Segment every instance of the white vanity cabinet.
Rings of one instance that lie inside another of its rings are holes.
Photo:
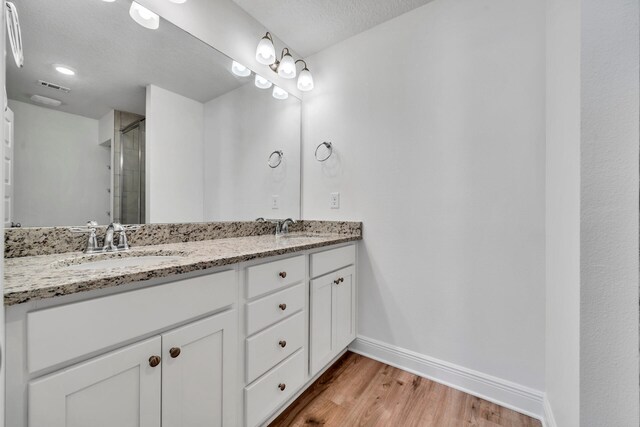
[[[355,274],[356,248],[353,244],[339,248],[315,253],[310,255],[310,267],[312,279],[310,283],[310,375],[315,375],[352,342],[356,336],[356,283]]]
[[[195,272],[124,288],[116,287],[9,306],[7,312],[7,367],[6,424],[19,427],[80,427],[135,426],[144,427],[239,426],[254,427],[264,425],[277,415],[346,349],[356,335],[356,244],[350,244],[249,261],[204,272]]]

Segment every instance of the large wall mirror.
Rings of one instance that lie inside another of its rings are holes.
[[[268,76],[258,76],[210,46],[167,21],[143,10],[140,15],[158,29],[145,28],[131,18],[132,1],[66,0],[13,0],[19,10],[24,49],[24,67],[19,69],[7,55],[7,84],[8,106],[4,112],[9,131],[5,137],[5,162],[11,166],[5,181],[7,218],[4,226],[60,226],[85,224],[89,220],[96,220],[101,224],[249,220],[259,217],[300,217],[300,99],[272,87]]]

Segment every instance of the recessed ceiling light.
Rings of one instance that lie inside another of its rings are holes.
[[[69,76],[72,76],[76,74],[75,70],[65,65],[57,64],[54,65],[55,70],[62,74]]]
[[[49,106],[56,107],[60,106],[63,103],[59,100],[39,95],[32,95],[30,99],[34,102],[45,105]]]
[[[186,3],[187,0],[169,0],[173,3],[178,4],[182,4]]]
[[[153,12],[134,1],[133,1],[131,5],[129,13],[132,19],[140,25],[148,29],[158,29],[160,21],[159,15]]]

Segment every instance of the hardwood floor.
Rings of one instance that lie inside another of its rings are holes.
[[[510,427],[529,426],[541,427],[540,421],[476,397],[348,351],[344,356],[331,367],[269,426],[325,426],[329,427],[364,426],[434,426],[441,427],[476,426],[489,427],[506,426]]]

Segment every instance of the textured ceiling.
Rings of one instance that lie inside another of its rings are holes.
[[[146,84],[153,84],[202,102],[206,102],[247,82],[249,78],[239,78],[230,73],[231,59],[163,19],[158,30],[148,30],[135,23],[128,15],[130,0],[121,0],[111,3],[95,0],[13,0],[17,6],[22,30],[25,59],[23,69],[17,69],[7,45],[7,90],[9,98],[30,103],[30,95],[37,94],[61,100],[64,104],[55,109],[98,119],[112,108],[144,115]],[[68,94],[37,85],[40,78],[72,89]],[[65,64],[77,70],[77,76],[65,76],[52,69],[55,63]]]
[[[325,48],[429,2],[431,0],[233,0],[240,6],[282,40],[286,41],[291,48],[304,57],[311,55]]]

